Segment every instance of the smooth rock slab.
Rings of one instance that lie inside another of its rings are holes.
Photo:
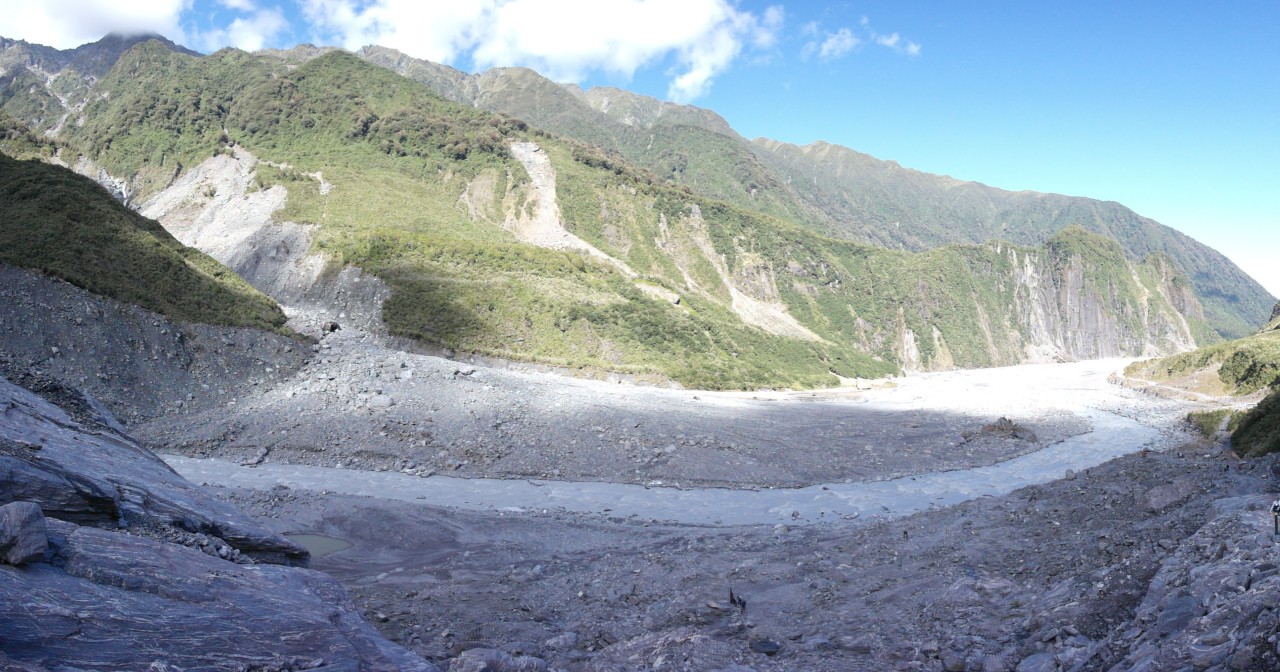
[[[47,548],[47,540],[45,518],[39,505],[32,502],[12,502],[0,507],[0,557],[7,564],[16,566],[43,559]]]
[[[151,522],[216,535],[257,560],[285,564],[305,564],[309,556],[304,548],[269,530],[177,474],[155,455],[118,430],[119,425],[109,418],[93,420],[89,417],[106,413],[100,409],[78,420],[62,408],[0,377],[0,503],[27,501],[39,503],[46,516],[81,523],[109,524]],[[63,388],[61,397],[83,401],[76,406],[94,407],[93,401],[81,393]]]
[[[273,565],[234,565],[182,546],[51,519],[47,523],[54,561],[17,568],[0,566],[0,655],[20,664],[54,669],[105,670],[181,669],[187,672],[258,668],[291,660],[332,669],[439,672],[434,666],[382,638],[360,615],[336,580],[316,571]]]

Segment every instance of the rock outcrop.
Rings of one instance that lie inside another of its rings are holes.
[[[38,505],[32,502],[12,502],[0,507],[0,559],[10,565],[17,566],[43,558],[47,547],[47,537],[45,521],[42,511]]]
[[[79,418],[0,377],[0,502],[38,502],[46,515],[87,524],[128,526],[138,524],[173,526],[190,532],[216,535],[242,553],[263,561],[292,564],[306,564],[307,550],[277,534],[272,533],[176,474],[164,462],[119,431],[119,424],[86,395],[57,386]]]
[[[308,552],[182,478],[124,433],[119,423],[88,394],[48,382],[40,391],[63,408],[0,377],[0,558],[0,668],[26,670],[61,669],[98,670],[436,670],[433,666],[383,638],[363,620],[341,586],[325,574],[286,565],[306,563]]]
[[[341,585],[327,575],[309,570],[271,565],[236,565],[175,544],[50,519],[49,532],[51,546],[48,559],[22,568],[0,567],[0,651],[11,660],[31,667],[18,669],[137,670],[385,670],[428,671],[437,669],[383,638],[363,621]]]
[[[1164,559],[1151,582],[1129,628],[1118,630],[1104,645],[1128,653],[1114,669],[1133,670],[1197,669],[1230,670],[1272,669],[1263,659],[1274,661],[1275,634],[1280,627],[1280,568],[1277,564],[1267,498],[1258,496],[1245,496],[1214,501],[1215,516],[1179,545]]]

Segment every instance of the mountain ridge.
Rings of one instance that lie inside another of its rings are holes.
[[[628,125],[593,109],[582,95],[526,69],[499,69],[478,77],[373,47],[362,52],[384,62],[313,45],[252,54],[230,49],[195,58],[153,41],[135,45],[96,85],[97,95],[57,137],[66,152],[81,152],[127,185],[140,205],[210,159],[249,150],[259,159],[247,181],[256,189],[284,188],[288,199],[264,226],[308,226],[312,249],[336,269],[352,264],[384,281],[391,292],[381,313],[391,333],[466,352],[676,379],[685,385],[713,387],[812,386],[893,372],[1015,363],[1026,360],[1168,353],[1215,338],[1175,259],[1136,254],[1069,226],[1036,246],[964,241],[915,251],[870,246],[851,237],[832,237],[804,213],[815,207],[789,195],[784,183],[748,145],[714,132],[719,117],[687,106],[651,108],[649,117],[626,114],[626,107],[647,104],[639,95],[611,109],[635,123]],[[520,223],[552,199],[559,228],[618,264],[521,240]],[[450,102],[441,87],[460,97],[481,93],[493,102],[523,100],[551,126],[599,119],[600,146],[476,104]],[[511,150],[526,143],[545,156],[554,194],[535,184],[534,170]],[[671,146],[681,147],[688,162],[675,180],[651,169],[678,158]],[[388,63],[437,82],[434,88],[388,69]],[[733,184],[756,184],[748,198],[732,198]],[[195,193],[196,208],[221,201]]]
[[[821,140],[803,146],[767,139],[745,140],[715,111],[660,101],[620,89],[598,87],[585,91],[522,72],[523,91],[553,92],[560,89],[591,104],[586,120],[560,110],[556,116],[522,98],[513,82],[502,83],[506,96],[485,95],[477,83],[486,81],[492,90],[510,69],[494,69],[474,76],[383,48],[365,48],[360,56],[437,89],[452,99],[514,115],[538,126],[615,151],[662,177],[688,172],[688,155],[672,149],[669,156],[651,150],[654,136],[640,137],[639,130],[693,128],[727,140],[719,146],[730,156],[744,147],[775,171],[770,176],[749,160],[731,158],[739,174],[692,182],[694,190],[712,197],[761,203],[756,209],[810,226],[827,234],[879,245],[919,251],[950,242],[975,243],[1002,239],[1021,244],[1040,244],[1057,230],[1075,223],[1121,240],[1131,259],[1140,260],[1153,251],[1166,252],[1191,279],[1207,303],[1207,311],[1222,338],[1244,337],[1263,321],[1275,298],[1221,254],[1114,201],[1025,190],[1011,191],[979,182],[926,173]],[[802,180],[813,180],[813,190],[787,189]],[[441,86],[439,73],[449,71],[450,87]],[[690,136],[686,131],[668,145],[677,147]],[[676,121],[663,117],[662,110],[677,110]],[[640,109],[651,110],[646,117],[628,113]],[[970,229],[953,226],[955,221],[970,222]],[[599,123],[602,117],[616,124],[612,129]],[[854,174],[854,180],[832,179],[843,174]],[[625,105],[613,106],[613,98],[625,100]]]

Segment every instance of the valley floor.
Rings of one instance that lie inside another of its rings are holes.
[[[188,457],[170,459],[194,481],[253,485],[216,490],[278,532],[319,534],[352,544],[312,564],[340,579],[383,634],[451,670],[488,656],[493,669],[632,670],[867,670],[1276,669],[1275,621],[1266,602],[1280,595],[1265,492],[1275,489],[1269,462],[1239,463],[1187,433],[1181,420],[1191,405],[1128,390],[1107,380],[1123,362],[1089,362],[912,376],[864,390],[764,394],[673,391],[483,368],[383,349],[354,331],[326,337],[299,373],[220,408],[165,417],[134,429],[157,449],[176,448]],[[1067,459],[1009,471],[1009,465],[1065,451]],[[501,480],[442,480],[436,473]],[[775,497],[747,514],[752,498]],[[645,506],[671,496],[677,507]]]
[[[156,316],[102,302],[62,283],[2,269],[2,372],[15,382],[34,371],[95,395],[156,452],[206,458],[261,465],[256,474],[303,464],[357,477],[402,477],[429,492],[436,477],[494,478],[543,490],[589,482],[753,496],[772,488],[833,488],[918,483],[940,475],[952,478],[1073,446],[1104,451],[1087,462],[1053,463],[968,492],[954,479],[958,503],[925,499],[919,512],[857,508],[858,518],[777,505],[782,521],[743,525],[623,511],[600,501],[592,507],[487,504],[473,508],[345,494],[324,483],[213,488],[274,532],[323,534],[352,544],[311,564],[341,580],[365,615],[384,635],[451,672],[466,670],[967,670],[1032,672],[1066,670],[1280,670],[1280,557],[1268,511],[1280,470],[1275,456],[1241,463],[1223,449],[1186,435],[1182,417],[1195,403],[1156,398],[1107,382],[1118,361],[911,376],[868,388],[808,393],[716,394],[655,389],[490,368],[391,350],[353,329],[339,330],[312,346],[242,330],[173,325]],[[915,497],[905,489],[886,507]]]

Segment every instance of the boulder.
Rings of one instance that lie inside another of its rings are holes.
[[[47,546],[45,518],[38,504],[24,501],[10,503],[0,507],[0,558],[7,564],[16,566],[43,559]]]
[[[1058,667],[1054,654],[1047,652],[1040,652],[1023,659],[1016,668],[1016,672],[1057,672]]]
[[[1171,483],[1154,487],[1147,491],[1144,498],[1146,507],[1152,511],[1158,511],[1186,499],[1196,491],[1197,486],[1195,480],[1188,478],[1180,478]]]
[[[967,665],[965,659],[959,652],[949,651],[944,653],[941,659],[944,672],[965,672]]]

